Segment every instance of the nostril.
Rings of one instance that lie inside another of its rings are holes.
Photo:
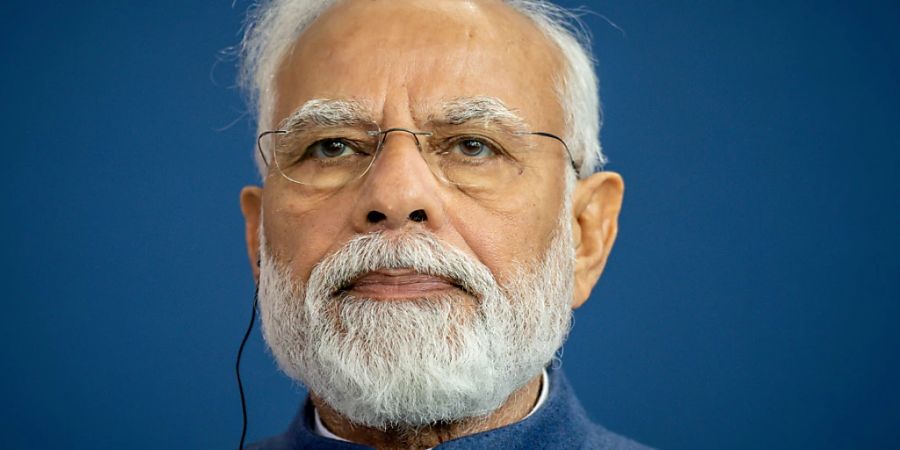
[[[367,221],[370,223],[377,223],[382,221],[386,219],[386,217],[383,213],[376,211],[370,211],[367,215]]]
[[[411,212],[408,218],[414,222],[423,222],[427,220],[427,215],[425,211],[421,209]]]

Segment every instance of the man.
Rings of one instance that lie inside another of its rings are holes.
[[[549,367],[568,332],[571,310],[583,304],[600,275],[616,235],[624,183],[616,173],[593,171],[602,161],[598,139],[599,115],[596,82],[589,55],[565,25],[566,12],[549,4],[531,0],[313,0],[272,2],[256,9],[244,40],[245,77],[259,109],[258,159],[265,185],[246,187],[241,194],[248,252],[258,284],[264,337],[283,371],[309,388],[309,398],[286,433],[255,445],[260,449],[340,448],[419,449],[434,448],[645,448],[589,422],[560,370]]]

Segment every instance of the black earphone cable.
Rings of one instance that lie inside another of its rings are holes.
[[[254,295],[250,321],[239,347],[237,354],[235,369],[241,404],[242,412],[242,430],[238,450],[243,450],[247,429],[247,412],[245,396],[240,373],[240,367],[241,357],[247,341],[252,331],[256,318],[259,288],[257,283]]]

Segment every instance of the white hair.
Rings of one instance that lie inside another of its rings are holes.
[[[355,424],[384,429],[410,430],[441,422],[467,422],[489,415],[551,362],[570,329],[574,262],[569,202],[565,203],[546,253],[532,261],[520,261],[501,285],[487,266],[423,230],[392,239],[380,233],[360,234],[315,265],[306,284],[296,280],[289,265],[281,263],[266,245],[264,233],[260,227],[261,268],[259,297],[263,334],[281,369]],[[420,273],[447,278],[459,286],[461,291],[434,298],[395,302],[358,298],[340,289],[361,274],[382,268],[411,268]],[[476,303],[473,309],[467,306],[463,291]]]
[[[558,47],[566,64],[566,69],[555,87],[565,118],[566,133],[564,137],[578,168],[578,178],[584,178],[605,164],[606,159],[601,149],[599,135],[602,119],[596,75],[592,59],[588,33],[576,13],[544,0],[503,0],[506,4],[532,20],[548,39]],[[273,128],[273,116],[276,99],[275,75],[288,50],[304,30],[323,12],[335,4],[338,0],[262,0],[248,12],[241,52],[241,83],[247,93],[251,103],[256,103],[258,132]],[[256,153],[256,162],[263,177],[266,167],[260,155]]]

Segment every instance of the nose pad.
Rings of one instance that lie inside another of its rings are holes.
[[[419,137],[428,137],[433,135],[433,132],[421,131],[416,131],[404,128],[396,128],[391,128],[381,131],[376,131],[370,132],[370,135],[379,137],[377,151],[380,154],[384,147],[389,134],[393,132],[400,132],[409,134],[412,138],[416,147],[421,154],[422,150],[422,144]]]
[[[371,169],[371,166],[375,164],[375,160],[381,157],[385,149],[386,141],[390,133],[395,132],[399,132],[409,134],[412,138],[418,152],[420,156],[428,168],[430,173],[437,179],[444,182],[447,182],[446,178],[434,167],[426,154],[427,147],[431,143],[426,140],[435,134],[429,131],[417,131],[404,128],[395,127],[380,131],[373,131],[368,133],[372,136],[380,136],[376,149],[376,155],[367,171]]]

